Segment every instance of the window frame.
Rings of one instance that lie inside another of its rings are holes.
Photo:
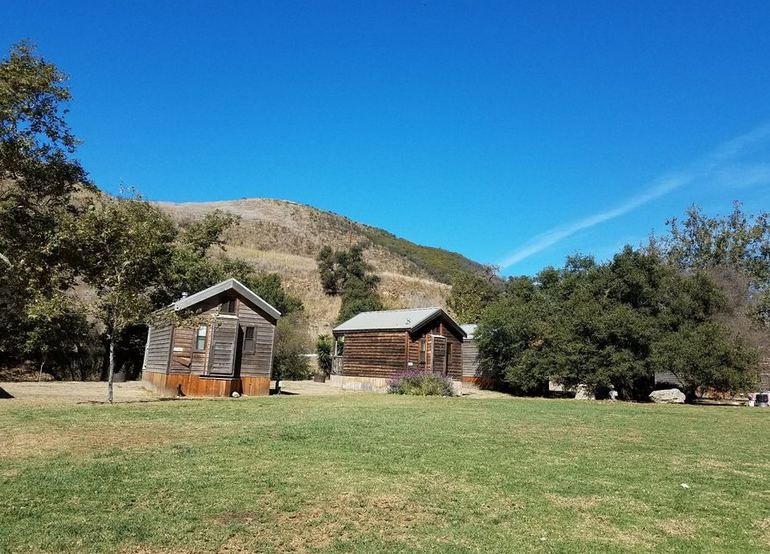
[[[423,364],[427,363],[427,341],[425,336],[420,338],[419,353],[418,363]]]
[[[194,352],[204,352],[208,341],[209,327],[207,323],[201,323],[198,327],[196,331],[194,347]],[[203,340],[203,346],[199,347],[201,339]],[[201,330],[205,331],[201,336]]]
[[[221,314],[233,315],[237,314],[237,310],[238,306],[237,303],[237,299],[226,299],[222,304],[220,310]],[[229,309],[232,304],[232,310]]]
[[[250,354],[256,354],[256,348],[257,330],[256,326],[250,326],[245,326],[243,335],[242,348],[243,353]],[[249,331],[253,332],[252,333],[252,337],[248,338]],[[250,346],[247,344],[250,342]]]

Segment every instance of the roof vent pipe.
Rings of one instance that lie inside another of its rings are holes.
[[[183,292],[181,296],[182,299],[184,299],[188,297],[188,293],[187,292]]]

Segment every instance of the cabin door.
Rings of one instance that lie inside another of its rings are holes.
[[[236,356],[239,325],[237,317],[218,317],[214,325],[209,355],[209,374],[227,376],[232,376],[234,372],[234,365]]]
[[[431,368],[433,373],[439,375],[446,375],[447,365],[446,351],[447,345],[446,337],[439,335],[431,335]]]

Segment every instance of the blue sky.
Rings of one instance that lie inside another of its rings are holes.
[[[255,197],[284,198],[328,209],[420,243],[444,247],[486,263],[505,264],[504,274],[532,273],[577,251],[607,257],[626,243],[637,244],[695,202],[711,213],[726,213],[737,198],[752,212],[770,208],[770,5],[766,2],[433,2],[95,2],[28,2],[5,4],[0,22],[0,44],[3,49],[24,36],[37,43],[41,53],[69,74],[74,97],[69,122],[84,142],[78,154],[96,183],[109,192],[128,184],[154,200],[195,201]]]

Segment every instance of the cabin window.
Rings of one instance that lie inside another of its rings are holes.
[[[424,364],[426,361],[426,348],[427,350],[426,340],[423,336],[420,340],[419,363]]]
[[[208,327],[206,324],[201,324],[198,328],[196,336],[195,351],[204,351],[206,346],[206,342]]]
[[[452,352],[452,345],[451,343],[447,342],[446,349],[446,355],[445,374],[449,374],[450,363]]]
[[[256,334],[256,330],[254,326],[249,326],[244,328],[243,348],[243,352],[246,353],[252,354],[255,352]]]
[[[236,314],[236,299],[231,299],[227,300],[222,304],[221,313],[230,314]]]

